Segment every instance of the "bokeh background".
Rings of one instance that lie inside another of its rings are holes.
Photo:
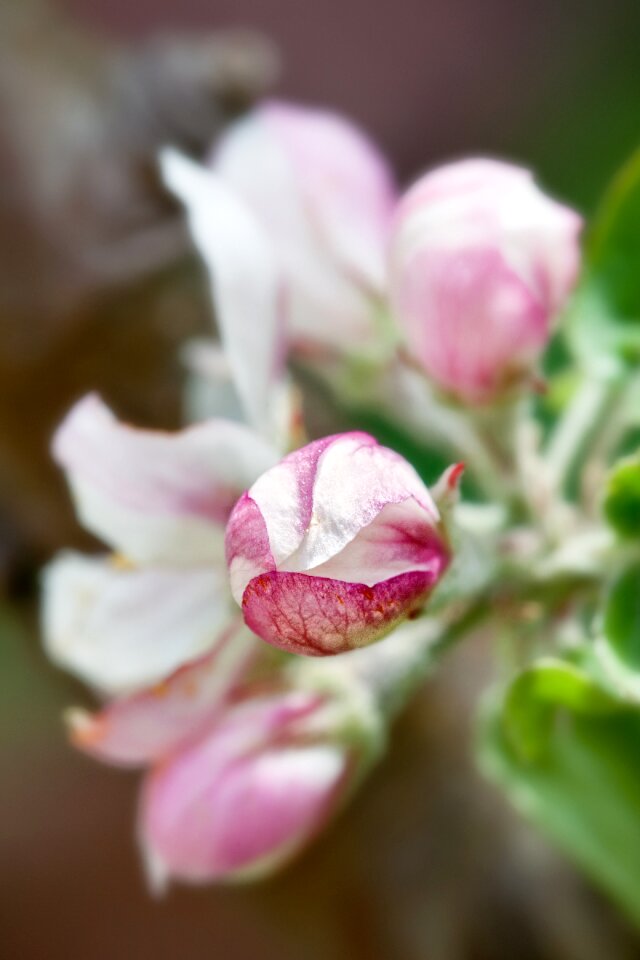
[[[51,430],[73,398],[97,387],[122,415],[145,425],[174,426],[180,421],[180,344],[210,325],[202,280],[179,212],[156,181],[156,147],[170,141],[203,156],[221,125],[264,91],[342,110],[368,129],[390,156],[402,183],[435,162],[468,153],[501,154],[533,166],[547,188],[589,213],[610,176],[640,141],[640,5],[634,0],[375,0],[128,0],[0,0],[0,703],[0,956],[19,960],[120,957],[327,960],[621,960],[640,956],[640,942],[611,907],[511,813],[492,788],[482,783],[469,759],[470,715],[486,670],[483,639],[453,657],[398,724],[392,752],[333,830],[281,877],[254,887],[174,891],[157,902],[147,895],[133,840],[136,779],[74,755],[65,742],[59,713],[70,702],[86,702],[86,694],[45,662],[38,646],[37,568],[59,547],[83,542],[46,449]]]

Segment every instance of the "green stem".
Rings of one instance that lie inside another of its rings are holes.
[[[490,597],[483,596],[473,600],[458,614],[442,620],[429,617],[419,618],[400,627],[387,639],[371,647],[346,655],[342,662],[349,658],[348,667],[354,677],[374,694],[376,701],[387,716],[391,718],[397,714],[447,651],[457,644],[466,634],[488,616],[491,611]]]
[[[549,469],[552,486],[556,494],[563,494],[570,477],[580,462],[586,458],[607,425],[611,414],[622,396],[623,386],[619,380],[608,380],[595,378],[591,376],[584,381],[577,394],[557,424],[547,446],[545,459]]]

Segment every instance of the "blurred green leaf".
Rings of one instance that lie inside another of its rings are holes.
[[[548,658],[539,661],[519,674],[510,685],[504,700],[503,722],[506,734],[515,750],[524,758],[532,760],[543,755],[552,734],[558,708],[563,707],[581,714],[605,714],[620,709],[617,700],[605,691],[583,671],[573,664],[557,659]]]
[[[603,624],[604,639],[621,665],[630,671],[640,674],[640,562],[637,561],[629,566],[614,582],[606,602]]]
[[[536,666],[517,679],[505,698],[489,703],[483,713],[478,744],[479,763],[486,775],[504,789],[511,802],[566,852],[640,924],[640,712],[616,701],[576,668],[550,661]],[[540,717],[543,725],[544,750],[538,750]]]
[[[595,366],[610,374],[617,367],[640,362],[640,151],[637,151],[614,179],[604,197],[590,230],[586,247],[583,277],[573,303],[569,325],[569,336],[578,354],[591,366]]]
[[[626,537],[640,537],[640,456],[636,455],[619,461],[611,470],[607,479],[603,508],[606,519],[619,535]]]
[[[596,279],[607,303],[614,309],[617,316],[640,323],[640,150],[637,150],[614,179],[607,192],[591,229],[586,250],[588,267],[592,279]]]

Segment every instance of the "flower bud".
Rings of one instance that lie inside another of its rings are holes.
[[[399,454],[381,446],[365,433],[347,433],[318,440],[293,453],[262,475],[237,503],[227,524],[226,545],[232,592],[241,606],[246,624],[265,641],[293,653],[320,656],[335,654],[379,640],[404,618],[420,609],[448,566],[449,549],[435,502],[413,468]]]
[[[542,193],[527,170],[494,160],[473,159],[447,165],[421,178],[402,200],[392,233],[390,272],[392,305],[416,359],[439,387],[467,403],[489,402],[528,372],[544,348],[550,336],[553,318],[563,306],[578,274],[580,216]]]
[[[335,714],[323,695],[309,690],[290,690],[279,693],[253,696],[232,706],[207,736],[161,763],[149,776],[143,792],[141,808],[141,838],[153,884],[161,890],[170,876],[191,882],[252,877],[273,869],[291,857],[321,829],[351,786],[367,754],[346,737],[343,743],[334,723]]]
[[[265,229],[277,256],[285,279],[289,334],[298,344],[323,343],[333,346],[361,347],[362,338],[372,334],[375,321],[375,300],[383,295],[385,282],[384,256],[395,197],[392,178],[385,160],[363,134],[346,120],[327,111],[270,101],[239,121],[219,140],[213,159],[214,171],[240,194]]]

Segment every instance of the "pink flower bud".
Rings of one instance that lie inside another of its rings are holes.
[[[402,200],[392,234],[391,251],[391,294],[394,310],[416,357],[436,385],[469,403],[488,401],[527,372],[536,361],[549,339],[554,315],[562,308],[577,276],[580,259],[578,239],[582,219],[573,211],[542,194],[527,170],[494,160],[474,159],[447,165],[421,178]]]
[[[381,446],[365,433],[349,433],[318,440],[293,453],[262,475],[236,505],[227,525],[226,548],[232,592],[241,605],[247,625],[264,640],[287,651],[314,656],[335,654],[379,640],[404,618],[421,608],[448,565],[449,549],[434,500],[412,467],[399,454]]]
[[[214,171],[241,195],[267,232],[270,244],[277,256],[285,280],[289,333],[295,341],[360,347],[362,338],[373,334],[375,317],[375,299],[383,296],[385,283],[384,257],[395,198],[393,180],[384,158],[362,133],[342,117],[323,110],[305,108],[271,101],[234,125],[218,144],[213,160]]]
[[[141,838],[153,883],[161,889],[169,876],[193,882],[252,876],[275,867],[286,860],[322,828],[350,782],[355,752],[318,734],[318,719],[324,703],[317,693],[289,692],[268,696],[259,696],[233,706],[207,736],[161,763],[148,777],[143,793],[141,811]]]

